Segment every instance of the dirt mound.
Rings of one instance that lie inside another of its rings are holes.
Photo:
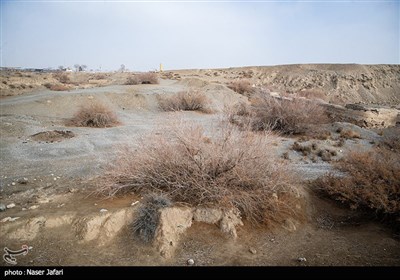
[[[254,72],[262,84],[278,89],[282,91],[295,92],[309,90],[322,90],[330,97],[331,101],[342,103],[355,103],[359,102],[368,103],[374,103],[395,104],[400,102],[400,96],[398,93],[400,89],[400,65],[355,65],[351,64],[347,65],[322,64],[320,65],[293,65],[255,68]]]
[[[75,137],[75,134],[71,131],[68,130],[64,131],[58,130],[54,130],[52,131],[47,131],[41,132],[31,135],[31,139],[35,141],[42,142],[51,142],[49,143],[55,142],[59,142],[65,139],[69,139]]]
[[[363,103],[368,103],[392,105],[400,103],[400,65],[383,65],[335,64],[298,64],[296,65],[262,66],[254,67],[242,67],[222,69],[213,69],[218,75],[210,76],[203,70],[182,70],[176,71],[186,80],[193,76],[197,76],[201,79],[212,82],[216,81],[228,84],[233,81],[239,79],[248,79],[252,83],[259,87],[261,86],[266,87],[273,91],[294,93],[297,92],[310,91],[323,92],[326,96],[327,101],[341,104],[362,102]]]

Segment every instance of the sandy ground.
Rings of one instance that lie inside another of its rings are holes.
[[[78,239],[67,217],[71,215],[78,217],[99,214],[100,209],[116,210],[131,207],[131,203],[142,199],[136,194],[111,200],[88,196],[93,189],[93,183],[90,179],[102,173],[112,162],[121,146],[138,147],[141,138],[158,129],[167,129],[169,125],[178,121],[198,123],[211,130],[221,120],[223,106],[243,100],[243,96],[235,93],[222,84],[203,80],[196,76],[185,77],[181,72],[181,80],[165,79],[158,85],[115,85],[59,92],[45,90],[1,99],[0,110],[1,155],[0,170],[0,202],[6,204],[15,203],[15,207],[0,213],[0,220],[6,217],[20,217],[14,222],[0,223],[0,248],[6,247],[16,249],[25,244],[34,247],[27,255],[18,257],[18,265],[186,265],[187,258],[195,259],[195,265],[283,265],[287,266],[340,265],[400,265],[400,247],[399,236],[389,228],[367,216],[343,208],[332,202],[316,197],[310,191],[307,210],[309,214],[307,220],[294,228],[277,227],[272,229],[255,228],[247,224],[238,228],[238,240],[232,240],[223,235],[215,225],[196,223],[183,235],[173,258],[166,260],[151,245],[143,243],[133,236],[128,226],[123,228],[110,242],[101,246],[95,241],[84,242]],[[159,112],[156,95],[175,93],[188,87],[202,88],[213,101],[214,114],[206,114],[195,112]],[[80,105],[100,100],[114,110],[121,121],[121,125],[105,129],[69,127],[64,126],[65,120],[72,116]],[[303,184],[333,169],[330,163],[318,159],[314,162],[309,158],[301,155],[290,148],[297,139],[277,136],[273,152],[279,156],[288,151],[288,164],[301,174]],[[333,123],[323,128],[331,132],[334,139],[337,127],[350,127],[360,132],[362,139],[346,140],[344,147],[335,147],[338,153],[336,159],[351,150],[371,148],[372,142],[381,139],[375,132],[344,123]],[[45,217],[48,221],[53,217],[65,217],[57,223],[57,227],[41,227],[32,239],[15,239],[9,234],[13,224],[23,226],[31,219]],[[54,130],[70,130],[75,137],[56,142],[37,141],[31,138],[36,133]],[[333,147],[335,140],[310,140],[322,147]],[[35,204],[38,208],[29,210]],[[0,265],[8,265],[2,260]]]

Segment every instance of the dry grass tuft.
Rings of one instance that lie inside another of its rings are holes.
[[[254,92],[254,89],[250,81],[246,79],[242,79],[234,81],[233,81],[228,84],[228,88],[229,88],[236,92],[240,94],[250,94]]]
[[[270,150],[271,135],[239,130],[230,125],[217,130],[212,139],[204,135],[203,127],[191,125],[181,125],[145,139],[139,150],[123,150],[114,168],[105,174],[100,181],[99,192],[111,196],[121,193],[134,191],[143,194],[154,192],[165,194],[176,202],[188,203],[193,206],[215,206],[230,209],[235,208],[240,210],[242,216],[253,223],[269,224],[283,221],[289,217],[302,217],[300,189],[296,185],[293,175],[282,161],[272,156]]]
[[[372,210],[380,214],[400,215],[400,157],[398,153],[394,153],[385,149],[376,149],[369,152],[353,152],[345,156],[342,160],[337,163],[336,167],[347,175],[343,178],[339,178],[330,174],[323,177],[315,181],[314,184],[319,192],[341,202],[349,205],[353,209],[359,208]]]
[[[67,122],[67,125],[73,126],[86,127],[95,127],[102,128],[115,126],[119,124],[118,118],[117,118],[116,114],[109,109],[105,106],[101,104],[97,103],[93,103],[89,105],[81,107],[78,112],[74,116],[74,117]]]
[[[159,83],[158,76],[156,73],[148,72],[146,73],[137,74],[133,76],[128,78],[125,84],[128,85],[148,84],[157,84]]]
[[[209,108],[210,101],[203,92],[198,91],[194,90],[185,91],[169,96],[158,96],[158,101],[160,109],[164,111],[200,111],[206,113],[210,113],[211,110]]]

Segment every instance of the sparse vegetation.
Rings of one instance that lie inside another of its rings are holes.
[[[148,84],[157,84],[159,83],[158,79],[158,75],[156,73],[148,72],[146,73],[136,74],[136,75],[129,77],[128,78],[125,84],[128,85]]]
[[[322,161],[326,161],[328,162],[332,160],[332,157],[337,156],[337,152],[334,150],[324,148],[320,149],[319,150],[318,144],[314,142],[305,144],[300,144],[300,143],[296,141],[292,146],[293,150],[300,153],[304,156],[309,158],[314,162],[316,162],[317,158],[316,156],[320,157]]]
[[[340,171],[345,172],[345,177],[339,178],[331,174],[325,176],[315,181],[314,184],[319,192],[341,202],[349,205],[353,209],[369,209],[381,214],[400,215],[400,159],[399,154],[383,149],[376,149],[369,152],[353,152],[345,156],[336,166]]]
[[[165,194],[175,201],[187,203],[194,206],[205,205],[222,207],[228,209],[234,208],[239,209],[242,215],[251,222],[269,224],[273,222],[281,222],[288,217],[300,217],[300,191],[295,185],[294,175],[283,162],[271,155],[269,149],[272,136],[267,133],[255,133],[248,131],[240,131],[234,127],[229,125],[217,131],[212,139],[206,137],[202,127],[196,126],[188,126],[173,129],[157,135],[153,134],[136,150],[124,150],[116,163],[114,168],[105,174],[102,180],[102,185],[99,191],[110,196],[120,193],[133,191],[142,194],[151,191],[157,191]]]
[[[295,143],[293,144],[292,149],[298,152],[301,152],[303,156],[306,156],[310,154],[312,150],[312,147],[308,145],[302,145],[297,142],[293,142]]]
[[[154,237],[158,224],[160,215],[159,210],[166,207],[172,206],[172,202],[166,196],[153,194],[149,194],[142,202],[142,204],[137,211],[135,219],[132,226],[133,231],[139,236],[139,238],[145,242],[150,242]]]
[[[89,105],[81,107],[78,112],[74,116],[74,117],[67,122],[67,125],[75,126],[88,127],[96,127],[100,128],[111,127],[119,124],[117,117],[114,112],[113,112],[105,106],[101,104],[97,103],[93,103]]]
[[[228,88],[229,88],[236,92],[240,94],[250,94],[254,92],[254,89],[250,81],[246,79],[240,79],[231,82],[228,84]]]
[[[64,84],[72,83],[71,82],[71,81],[68,75],[68,74],[62,72],[58,72],[58,73],[53,74],[53,77],[60,82]]]
[[[158,96],[158,101],[160,109],[164,111],[201,111],[207,113],[211,112],[210,111],[209,107],[210,101],[203,92],[194,90],[188,90],[169,96]]]

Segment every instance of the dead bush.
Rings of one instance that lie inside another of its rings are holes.
[[[72,83],[71,82],[71,81],[68,75],[68,74],[60,72],[53,74],[53,78],[64,84]]]
[[[160,209],[173,205],[169,198],[161,195],[149,194],[142,202],[143,204],[139,207],[134,220],[132,227],[134,233],[138,235],[141,240],[148,242],[154,239],[155,233],[158,226],[160,213],[159,212]]]
[[[384,149],[376,149],[369,152],[353,152],[347,155],[340,161],[336,163],[336,168],[345,173],[345,177],[339,178],[331,174],[329,174],[315,181],[314,184],[319,192],[341,202],[349,205],[353,209],[361,208],[364,209],[370,209],[381,214],[394,214],[398,216],[400,213],[400,155]]]
[[[75,114],[73,118],[67,121],[67,125],[85,127],[96,127],[100,128],[111,127],[119,124],[117,117],[114,112],[113,112],[105,106],[101,104],[97,103],[93,103],[89,105],[81,107],[77,113]]]
[[[169,96],[158,96],[158,103],[161,110],[166,111],[201,111],[206,113],[210,112],[209,106],[210,102],[204,93],[199,91],[193,90],[189,90],[187,91],[183,91],[173,95]]]
[[[128,78],[125,84],[128,85],[148,84],[157,84],[159,83],[158,79],[158,75],[156,73],[148,72],[146,73],[136,74],[136,75],[129,77]]]
[[[53,84],[48,83],[44,84],[45,87],[53,91],[65,91],[70,90],[70,87],[64,85],[58,84]]]
[[[300,204],[301,200],[299,188],[295,186],[294,175],[282,161],[271,155],[270,148],[271,136],[267,133],[255,133],[248,131],[241,131],[230,125],[221,128],[215,132],[212,139],[206,137],[202,127],[191,125],[182,125],[153,135],[149,138],[145,139],[139,149],[133,150],[124,150],[112,169],[103,176],[99,188],[99,192],[111,196],[119,193],[132,192],[143,194],[154,191],[168,195],[173,201],[186,203],[195,206],[215,206],[230,209],[234,208],[239,209],[242,215],[251,222],[269,224],[273,222],[281,222],[288,217],[300,217],[302,212]]]
[[[242,79],[234,81],[233,81],[228,84],[227,87],[240,94],[250,94],[254,92],[254,89],[250,81],[246,79]]]
[[[270,129],[279,131],[285,134],[296,134],[303,133],[309,124],[318,124],[325,123],[327,119],[324,108],[315,102],[307,100],[297,99],[280,99],[272,97],[266,94],[257,94],[251,99],[252,117],[252,126],[254,130],[261,130]]]

